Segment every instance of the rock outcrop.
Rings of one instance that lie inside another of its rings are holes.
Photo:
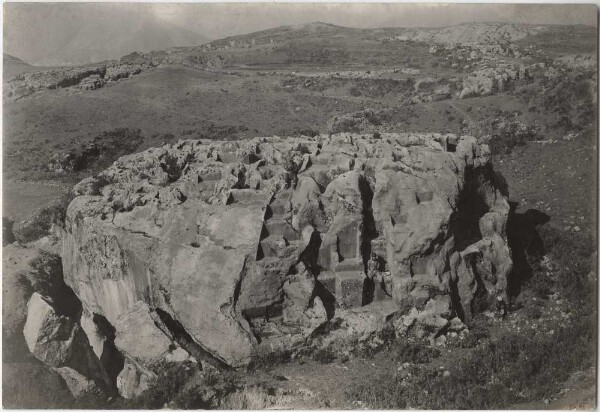
[[[458,25],[438,28],[418,29],[407,29],[400,35],[395,38],[397,40],[408,40],[439,44],[456,44],[499,45],[511,43],[525,38],[529,36],[547,30],[542,26],[534,26],[521,24],[501,23],[464,23]]]
[[[5,82],[4,93],[4,97],[9,99],[16,100],[41,90],[65,88],[76,86],[81,89],[86,90],[94,90],[102,87],[108,82],[112,82],[131,77],[156,66],[150,61],[139,64],[127,64],[119,62],[110,61],[102,64],[76,67],[70,67],[36,71],[27,73],[22,73],[9,79]]]
[[[63,88],[77,85],[85,79],[92,76],[95,78],[103,78],[106,73],[106,65],[95,65],[93,66],[85,66],[73,68],[55,69],[50,70],[19,74],[6,82],[4,94],[7,97],[16,99],[38,91],[38,90]]]
[[[474,71],[464,78],[463,83],[463,88],[459,95],[459,98],[465,98],[477,96],[484,96],[494,94],[505,91],[511,81],[519,78],[519,69],[511,67],[497,67],[495,68],[487,68]]]
[[[491,167],[489,149],[472,137],[436,134],[382,134],[379,139],[364,135],[342,134],[309,138],[258,138],[242,142],[185,141],[123,157],[87,183],[68,207],[62,254],[66,282],[82,301],[86,313],[101,317],[115,328],[115,344],[129,361],[127,375],[141,381],[140,368],[165,355],[170,342],[199,360],[223,369],[247,365],[256,353],[281,348],[307,336],[329,320],[350,314],[346,323],[384,302],[406,317],[415,308],[406,330],[421,319],[440,332],[456,314],[465,320],[485,307],[487,300],[504,297],[512,262],[506,239],[506,223],[509,211],[506,187]],[[149,351],[138,353],[140,338]]]
[[[47,365],[61,369],[57,372],[64,376],[60,371],[65,367],[73,372],[66,372],[70,378],[66,380],[70,389],[80,385],[70,385],[72,380],[80,380],[77,376],[88,378],[99,383],[103,389],[111,389],[111,383],[103,368],[99,359],[92,351],[85,333],[74,318],[59,314],[50,302],[39,294],[35,292],[29,301],[27,319],[23,331],[28,348],[35,357]],[[78,389],[73,390],[78,394],[82,392]]]

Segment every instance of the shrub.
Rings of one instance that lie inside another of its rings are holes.
[[[404,363],[406,362],[416,364],[422,364],[431,362],[431,360],[438,358],[441,353],[439,349],[420,344],[414,344],[406,342],[400,342],[392,347],[393,355],[393,360],[399,363]]]
[[[478,316],[469,322],[469,332],[464,339],[458,342],[458,346],[462,348],[473,348],[479,345],[485,341],[490,338],[490,326],[482,316]]]
[[[513,121],[507,121],[503,119],[499,119],[491,123],[492,129],[496,131],[489,137],[488,144],[493,155],[494,154],[510,154],[515,147],[524,145],[528,142],[537,138],[537,128],[525,125],[519,122]]]
[[[131,400],[123,400],[116,406],[126,409],[159,409],[176,398],[185,385],[198,371],[197,365],[192,364],[191,362],[177,363],[169,363],[162,361],[153,368],[157,376],[156,380],[150,386],[150,387],[137,397]]]
[[[219,404],[221,399],[238,389],[239,385],[239,378],[237,374],[233,372],[217,372],[211,369],[204,372],[202,377],[199,382],[185,386],[174,398],[172,402],[175,407],[179,409],[206,409],[213,408]]]
[[[318,362],[324,364],[330,363],[334,361],[336,359],[336,355],[334,351],[332,349],[328,348],[324,348],[319,350],[318,350],[313,354],[313,358]]]

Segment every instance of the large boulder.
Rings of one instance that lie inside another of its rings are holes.
[[[117,377],[116,384],[120,394],[123,398],[130,399],[138,396],[150,387],[150,383],[156,378],[155,374],[149,370],[137,364],[130,359],[126,359],[124,366]]]
[[[56,303],[61,311],[69,315],[74,315],[82,308],[77,298],[69,288],[64,284],[60,257],[34,247],[24,247],[12,244],[3,248],[3,293],[2,306],[3,353],[4,359],[16,359],[26,353],[27,347],[24,340],[23,331],[28,314],[28,303],[34,291],[43,296],[53,296]]]
[[[46,365],[57,368],[68,367],[83,376],[98,383],[101,388],[108,390],[112,387],[112,383],[90,345],[85,333],[78,323],[72,318],[58,313],[51,302],[35,291],[29,300],[27,316],[23,332],[27,346],[32,354]]]
[[[512,262],[506,239],[506,222],[509,211],[506,186],[492,168],[489,149],[472,137],[435,134],[382,134],[379,139],[364,135],[341,134],[308,138],[258,138],[243,142],[185,141],[121,158],[110,167],[85,183],[95,190],[81,191],[68,207],[62,254],[66,281],[80,298],[86,312],[104,317],[116,330],[116,343],[125,355],[147,365],[161,356],[170,339],[198,359],[222,368],[245,366],[256,353],[306,335],[326,321],[378,301],[390,301],[399,309],[411,306],[448,318],[457,315],[467,319],[495,296],[504,296]],[[136,342],[143,338],[153,350],[145,354],[136,353]]]
[[[101,391],[94,382],[72,368],[66,367],[54,368],[54,371],[58,373],[62,377],[74,398],[79,398]]]

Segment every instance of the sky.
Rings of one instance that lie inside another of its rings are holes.
[[[344,26],[365,28],[384,27],[423,27],[444,26],[468,22],[511,22],[541,24],[584,24],[596,26],[597,10],[596,5],[534,4],[467,4],[333,3],[113,3],[4,3],[3,35],[4,52],[17,56],[32,64],[52,64],[62,60],[68,63],[80,63],[67,61],[85,55],[87,59],[116,58],[137,48],[144,51],[178,45],[183,46],[284,25],[297,24],[319,21]],[[154,33],[152,39],[147,33]]]

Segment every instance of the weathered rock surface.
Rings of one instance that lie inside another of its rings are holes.
[[[570,68],[587,69],[594,69],[596,66],[597,59],[595,55],[588,55],[586,54],[582,55],[576,54],[578,55],[568,55],[560,57],[555,59],[555,63],[561,64],[565,66]]]
[[[84,90],[94,90],[99,88],[103,86],[105,83],[104,79],[98,74],[96,74],[85,78],[79,83],[79,87]]]
[[[136,397],[149,388],[150,383],[156,376],[150,371],[136,364],[129,359],[126,360],[123,368],[117,377],[116,383],[120,395],[126,399],[130,399]]]
[[[84,184],[94,190],[81,190],[68,208],[62,254],[66,281],[82,301],[85,311],[104,317],[116,330],[116,343],[126,356],[146,364],[161,356],[170,340],[197,358],[219,367],[246,365],[255,353],[294,341],[294,336],[304,336],[334,317],[342,317],[359,308],[368,315],[370,302],[388,301],[400,311],[412,307],[425,314],[418,318],[437,326],[456,315],[467,319],[493,297],[504,296],[512,262],[506,239],[506,222],[509,211],[506,188],[491,167],[489,149],[472,137],[435,134],[382,134],[381,139],[360,135],[341,134],[308,138],[258,138],[243,142],[185,141],[121,158],[106,170]],[[136,353],[136,335],[140,330],[152,351],[145,354]]]
[[[535,26],[519,24],[503,23],[466,23],[458,25],[440,28],[420,29],[406,29],[404,33],[396,38],[399,40],[407,40],[418,41],[441,44],[478,44],[493,45],[510,43],[545,30],[542,26]]]
[[[77,322],[73,319],[58,313],[49,301],[36,292],[29,300],[27,318],[23,332],[27,346],[32,354],[43,363],[56,368],[67,367],[86,377],[99,383],[103,388],[107,389],[111,387],[111,383],[100,362],[90,346],[86,335]],[[71,384],[67,381],[69,388],[71,388]]]
[[[54,368],[54,371],[58,373],[63,379],[67,385],[71,393],[75,398],[79,398],[83,396],[100,390],[94,382],[75,370],[71,368],[67,367],[62,367],[60,368]]]
[[[115,81],[123,78],[127,78],[134,75],[138,74],[145,70],[146,66],[142,64],[116,64],[118,65],[109,66],[106,71],[105,80],[108,81]]]
[[[511,67],[497,67],[495,68],[488,68],[472,71],[463,81],[463,88],[459,95],[459,98],[464,98],[476,96],[483,96],[505,91],[511,81],[519,78],[519,69]]]
[[[15,100],[24,97],[40,90],[64,88],[76,86],[84,90],[92,90],[97,89],[103,86],[108,82],[112,82],[136,75],[146,70],[153,68],[156,64],[150,61],[146,61],[140,64],[130,64],[112,61],[101,64],[72,67],[60,68],[20,74],[9,79],[5,82],[4,93],[4,97]]]
[[[83,80],[91,76],[97,76],[102,79],[106,72],[106,65],[94,65],[92,66],[85,66],[73,68],[55,69],[29,73],[20,74],[6,82],[4,93],[5,97],[14,98],[19,98],[40,90],[47,89],[54,89],[68,87],[77,85]]]

